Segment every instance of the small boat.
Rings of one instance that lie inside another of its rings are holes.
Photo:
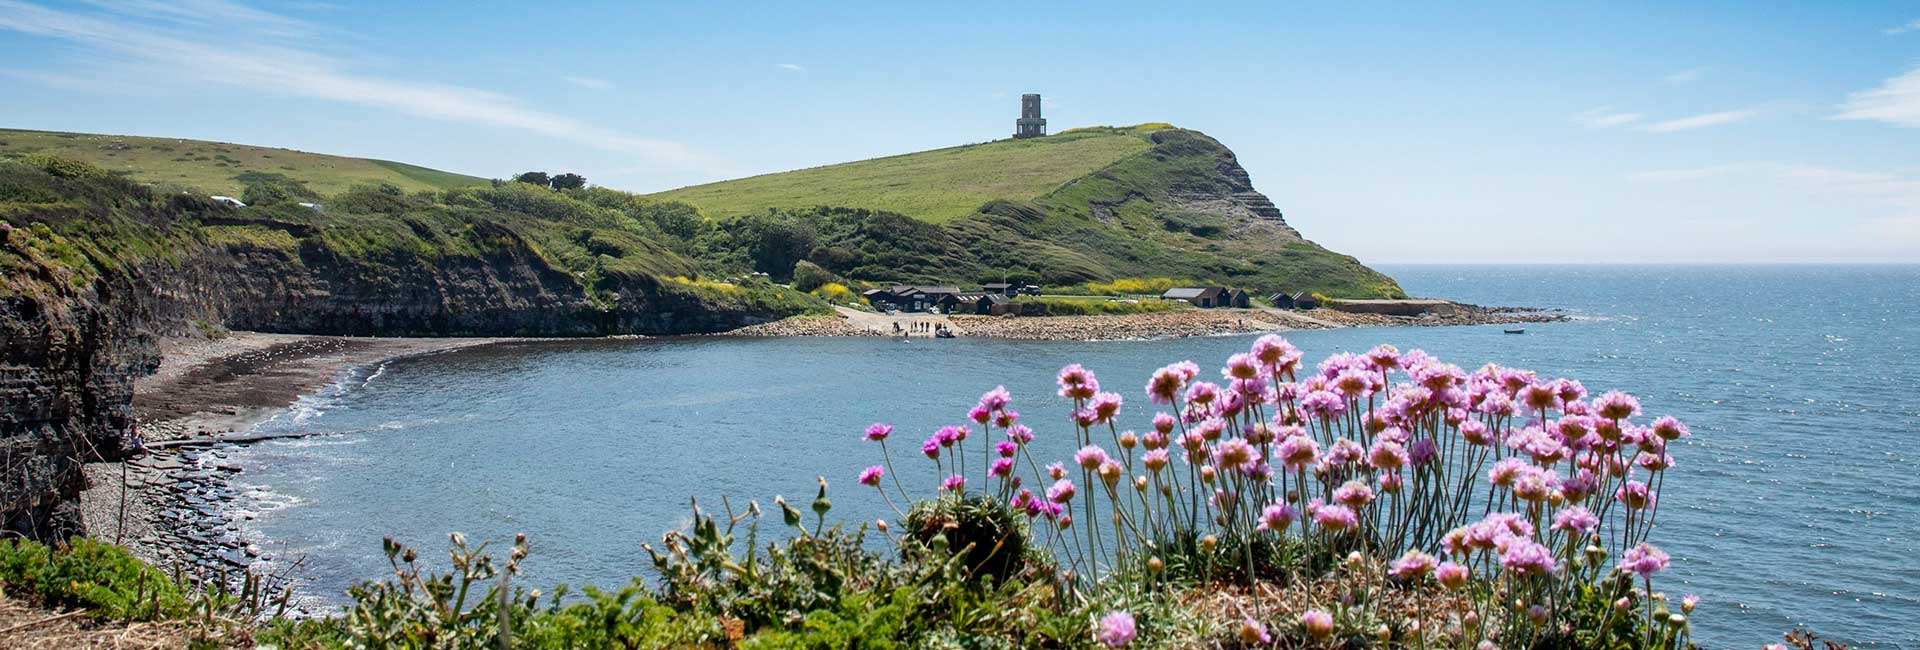
[[[1524,334],[1526,330],[1523,328],[1510,328],[1502,330],[1507,334]]]
[[[942,328],[943,329],[936,330],[935,336],[938,338],[947,339],[954,338],[955,334],[950,330]]]

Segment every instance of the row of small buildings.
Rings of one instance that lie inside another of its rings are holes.
[[[946,314],[1000,315],[1014,311],[1013,298],[1019,295],[1038,295],[1039,287],[1031,285],[1015,285],[1003,283],[989,283],[977,291],[963,291],[955,287],[939,286],[915,286],[901,285],[888,288],[866,290],[862,295],[869,304],[880,310],[894,309],[905,312],[934,312]]]
[[[1039,287],[1032,285],[1017,285],[1002,283],[988,283],[978,290],[964,290],[948,286],[923,286],[903,285],[867,290],[862,295],[871,306],[882,311],[929,312],[953,314],[997,315],[1020,312],[1012,298],[1021,295],[1039,295]],[[1212,286],[1208,287],[1185,287],[1169,289],[1161,295],[1161,299],[1183,301],[1199,308],[1252,308],[1252,294],[1242,289]],[[1308,292],[1282,293],[1274,293],[1267,299],[1274,307],[1285,309],[1308,309],[1321,306],[1316,298]]]
[[[1161,299],[1183,301],[1200,308],[1251,308],[1251,294],[1244,290],[1217,286],[1209,287],[1183,287],[1170,289],[1162,294]],[[1274,293],[1268,297],[1268,302],[1278,309],[1310,309],[1320,306],[1319,301],[1310,292]]]

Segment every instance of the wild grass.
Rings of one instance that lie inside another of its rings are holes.
[[[968,215],[994,199],[1025,201],[1045,194],[1070,181],[1149,148],[1146,138],[1130,131],[1093,132],[1019,140],[1010,139],[745,178],[677,189],[648,196],[694,204],[710,217],[724,219],[775,209],[795,209],[831,206],[891,212],[934,223],[943,223]]]
[[[445,189],[487,183],[482,179],[392,162],[318,154],[285,149],[195,140],[0,129],[0,159],[38,152],[86,162],[139,181],[238,197],[246,186],[234,177],[248,171],[279,173],[306,182],[313,190],[330,195],[363,183],[389,183],[408,191]]]

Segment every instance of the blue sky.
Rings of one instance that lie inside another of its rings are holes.
[[[540,3],[374,3],[216,0],[55,2],[0,0],[0,126],[210,139],[391,159],[495,178],[530,169],[579,171],[598,185],[640,191],[1006,137],[1023,91],[1044,93],[1050,128],[1163,121],[1207,132],[1236,150],[1257,184],[1309,238],[1369,262],[1615,262],[1920,261],[1920,3],[1486,4],[1464,9],[1415,6],[1140,5],[824,3],[581,6],[549,10]]]

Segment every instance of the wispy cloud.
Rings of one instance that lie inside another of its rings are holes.
[[[608,90],[614,88],[616,85],[609,81],[596,78],[577,76],[562,76],[563,80],[581,87],[594,90]]]
[[[1741,109],[1736,110],[1708,113],[1645,124],[1637,128],[1642,131],[1654,133],[1670,133],[1730,124],[1747,120],[1760,114],[1757,109]]]
[[[1920,31],[1920,18],[1905,24],[1883,30],[1883,33],[1887,35],[1899,35],[1913,32]]]
[[[807,69],[801,65],[792,63],[776,63],[775,66],[784,69],[794,71],[804,71]]]
[[[1751,163],[1728,164],[1696,167],[1649,170],[1630,173],[1626,176],[1631,180],[1647,182],[1675,182],[1692,181],[1729,176],[1752,170],[1757,166]]]
[[[1572,118],[1575,123],[1585,127],[1595,129],[1617,127],[1637,122],[1643,119],[1644,115],[1637,113],[1616,111],[1611,107],[1604,106],[1588,110],[1576,115]]]
[[[1901,75],[1887,80],[1874,89],[1851,93],[1833,118],[1852,120],[1875,120],[1906,127],[1920,127],[1920,68],[1916,68]]]
[[[1686,84],[1694,82],[1704,77],[1709,68],[1703,67],[1694,67],[1666,75],[1662,78],[1664,82],[1671,84]]]
[[[423,118],[521,130],[670,165],[716,174],[733,173],[737,168],[676,142],[617,133],[569,117],[530,108],[517,98],[485,90],[447,84],[391,79],[353,72],[341,60],[315,50],[292,47],[274,34],[304,29],[300,21],[225,0],[197,0],[200,12],[161,2],[103,3],[104,12],[86,13],[54,9],[15,0],[0,0],[0,30],[69,42],[100,54],[126,76],[156,83],[227,85],[257,92],[367,106]],[[207,20],[220,29],[181,29],[181,24]]]

